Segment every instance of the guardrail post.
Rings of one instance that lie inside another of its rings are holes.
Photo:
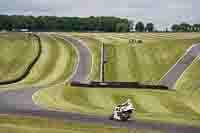
[[[101,82],[105,82],[105,65],[106,61],[105,48],[104,43],[102,43],[101,54]]]

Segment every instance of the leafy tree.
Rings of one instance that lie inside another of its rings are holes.
[[[125,23],[118,23],[116,26],[116,32],[128,32],[129,30],[129,25]]]
[[[134,23],[131,19],[130,21],[129,19],[128,24],[129,31],[132,31],[134,28]]]
[[[135,30],[138,32],[144,32],[145,28],[143,22],[138,22],[135,27]]]
[[[180,29],[178,24],[173,24],[171,28],[172,31],[174,32],[178,32],[179,30]]]
[[[147,23],[146,28],[145,26],[145,31],[149,32],[153,32],[154,30],[154,24],[152,23]]]
[[[191,25],[186,23],[182,23],[179,25],[180,31],[184,32],[188,32],[191,31]]]
[[[110,32],[114,32],[117,30],[121,32],[129,31],[131,27],[128,19],[123,19],[115,17],[95,17],[93,16],[81,18],[82,17],[66,17],[46,16],[40,16],[36,17],[32,16],[14,15],[12,16],[4,15],[0,15],[0,29],[12,30],[15,29],[15,30],[22,29],[28,29],[32,31],[95,31]]]
[[[195,32],[199,32],[200,30],[200,24],[194,24],[192,27],[192,31]]]

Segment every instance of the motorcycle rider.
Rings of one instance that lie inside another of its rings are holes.
[[[134,108],[132,103],[130,99],[129,98],[126,102],[116,106],[112,115],[110,118],[112,121],[113,119],[120,120],[126,120],[130,118],[130,114],[132,114],[132,111],[136,109]]]
[[[117,106],[119,107],[128,106],[133,107],[133,105],[131,101],[131,99],[128,99],[126,102],[119,105]]]

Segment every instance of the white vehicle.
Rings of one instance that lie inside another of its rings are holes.
[[[113,113],[110,117],[110,120],[127,121],[131,116],[131,115],[135,109],[133,106],[133,104],[132,104],[130,99],[128,99],[127,102],[124,103],[115,107],[113,111]]]

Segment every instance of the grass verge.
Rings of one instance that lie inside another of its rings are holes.
[[[199,110],[193,107],[193,103],[198,104],[195,100],[182,94],[177,91],[171,91],[141,90],[125,89],[119,90],[98,88],[94,89],[84,88],[72,88],[69,86],[57,85],[43,90],[34,95],[34,100],[39,104],[52,109],[62,110],[71,112],[90,113],[90,114],[107,115],[111,113],[113,107],[120,102],[122,102],[128,98],[131,98],[136,108],[136,118],[146,120],[157,120],[166,122],[170,122],[194,125],[199,125]],[[83,34],[77,34],[87,38],[91,38],[106,40],[107,55],[106,74],[106,80],[115,81],[138,81],[142,82],[151,81],[158,81],[192,44],[196,43],[200,40],[198,35],[196,38],[189,34],[181,34],[176,36],[175,34],[136,34],[118,34],[108,33],[104,34],[87,33]],[[134,38],[143,39],[143,44],[139,44],[134,47],[128,43],[128,38]],[[96,60],[99,60],[100,56],[96,56]],[[183,35],[185,38],[180,38]],[[96,71],[100,71],[97,68]]]
[[[40,47],[37,38],[31,34],[19,33],[3,33],[2,35],[1,33],[0,40],[1,43],[0,48],[1,49],[0,56],[0,83],[3,84],[7,84],[16,82],[21,80],[25,78],[27,75],[29,71],[29,70],[32,66],[40,53]]]

